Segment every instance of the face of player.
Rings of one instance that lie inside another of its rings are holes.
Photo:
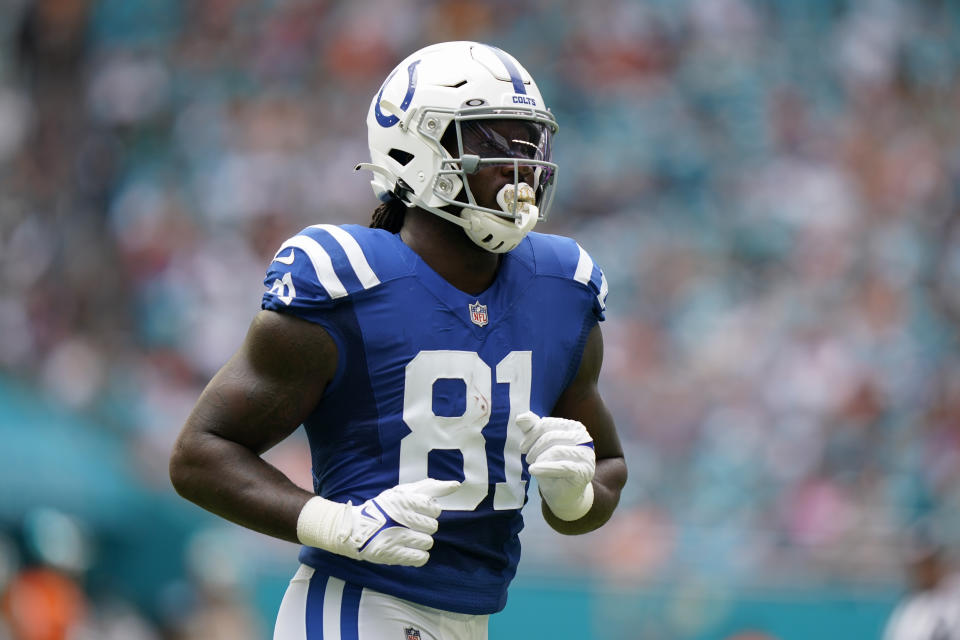
[[[529,121],[501,119],[469,121],[461,123],[464,154],[470,154],[485,158],[503,158],[508,160],[502,164],[485,164],[475,173],[468,176],[469,187],[477,203],[481,206],[499,209],[495,196],[505,184],[513,184],[515,177],[515,166],[510,160],[549,160],[549,133],[543,126]],[[535,167],[521,163],[517,167],[518,179],[536,188]],[[550,176],[541,170],[541,182]],[[465,194],[461,193],[459,198],[465,201]],[[455,148],[452,153],[457,156]]]

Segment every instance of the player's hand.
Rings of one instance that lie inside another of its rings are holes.
[[[584,425],[578,421],[553,417],[539,417],[530,411],[517,416],[516,423],[525,436],[520,446],[521,453],[525,454],[531,475],[537,478],[541,494],[552,512],[560,519],[570,521],[579,519],[590,510],[594,498],[592,482],[596,467],[596,459],[592,439]]]
[[[332,502],[319,497],[312,498],[302,510],[297,527],[298,537],[302,543],[353,558],[380,564],[393,565],[423,566],[429,559],[429,550],[433,545],[433,535],[438,527],[438,518],[442,510],[436,498],[450,494],[460,486],[458,481],[442,481],[429,479],[398,485],[357,506]]]
[[[356,549],[356,558],[382,564],[397,564],[415,566],[423,566],[429,558],[428,550],[433,546],[433,535],[438,527],[438,518],[442,510],[436,498],[451,494],[461,483],[456,481],[441,481],[428,478],[414,483],[402,484],[387,490],[351,510],[352,523],[350,540],[350,549]]]

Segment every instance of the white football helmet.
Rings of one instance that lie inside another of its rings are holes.
[[[372,187],[381,202],[397,196],[410,207],[420,207],[464,228],[470,238],[484,249],[499,253],[512,250],[549,210],[556,181],[557,166],[551,161],[552,136],[559,130],[554,116],[549,112],[532,77],[513,57],[494,46],[464,41],[435,44],[414,52],[393,69],[370,104],[367,118],[368,140],[372,161],[356,167],[373,171]],[[515,179],[497,194],[498,209],[477,204],[466,177],[488,165],[513,166]],[[442,209],[451,205],[460,209],[459,216]]]

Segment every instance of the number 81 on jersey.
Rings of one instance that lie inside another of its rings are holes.
[[[400,441],[399,483],[413,482],[427,478],[429,453],[434,450],[458,450],[462,454],[464,479],[457,491],[438,500],[443,509],[473,511],[489,493],[489,472],[483,428],[487,425],[491,414],[492,380],[491,369],[476,352],[445,350],[419,352],[406,366],[403,419],[411,432]],[[522,463],[520,449],[522,434],[515,423],[516,416],[529,410],[532,376],[532,351],[513,351],[501,360],[495,367],[496,382],[509,385],[509,416],[503,455],[505,481],[495,484],[493,504],[495,510],[519,509],[523,506],[526,482],[522,480]],[[458,379],[464,382],[466,390],[466,408],[461,416],[436,416],[433,406],[433,386],[440,379]]]

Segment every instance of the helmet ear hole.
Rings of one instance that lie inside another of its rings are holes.
[[[401,149],[391,148],[388,153],[388,156],[394,159],[402,166],[406,166],[409,162],[413,160],[414,155]]]

